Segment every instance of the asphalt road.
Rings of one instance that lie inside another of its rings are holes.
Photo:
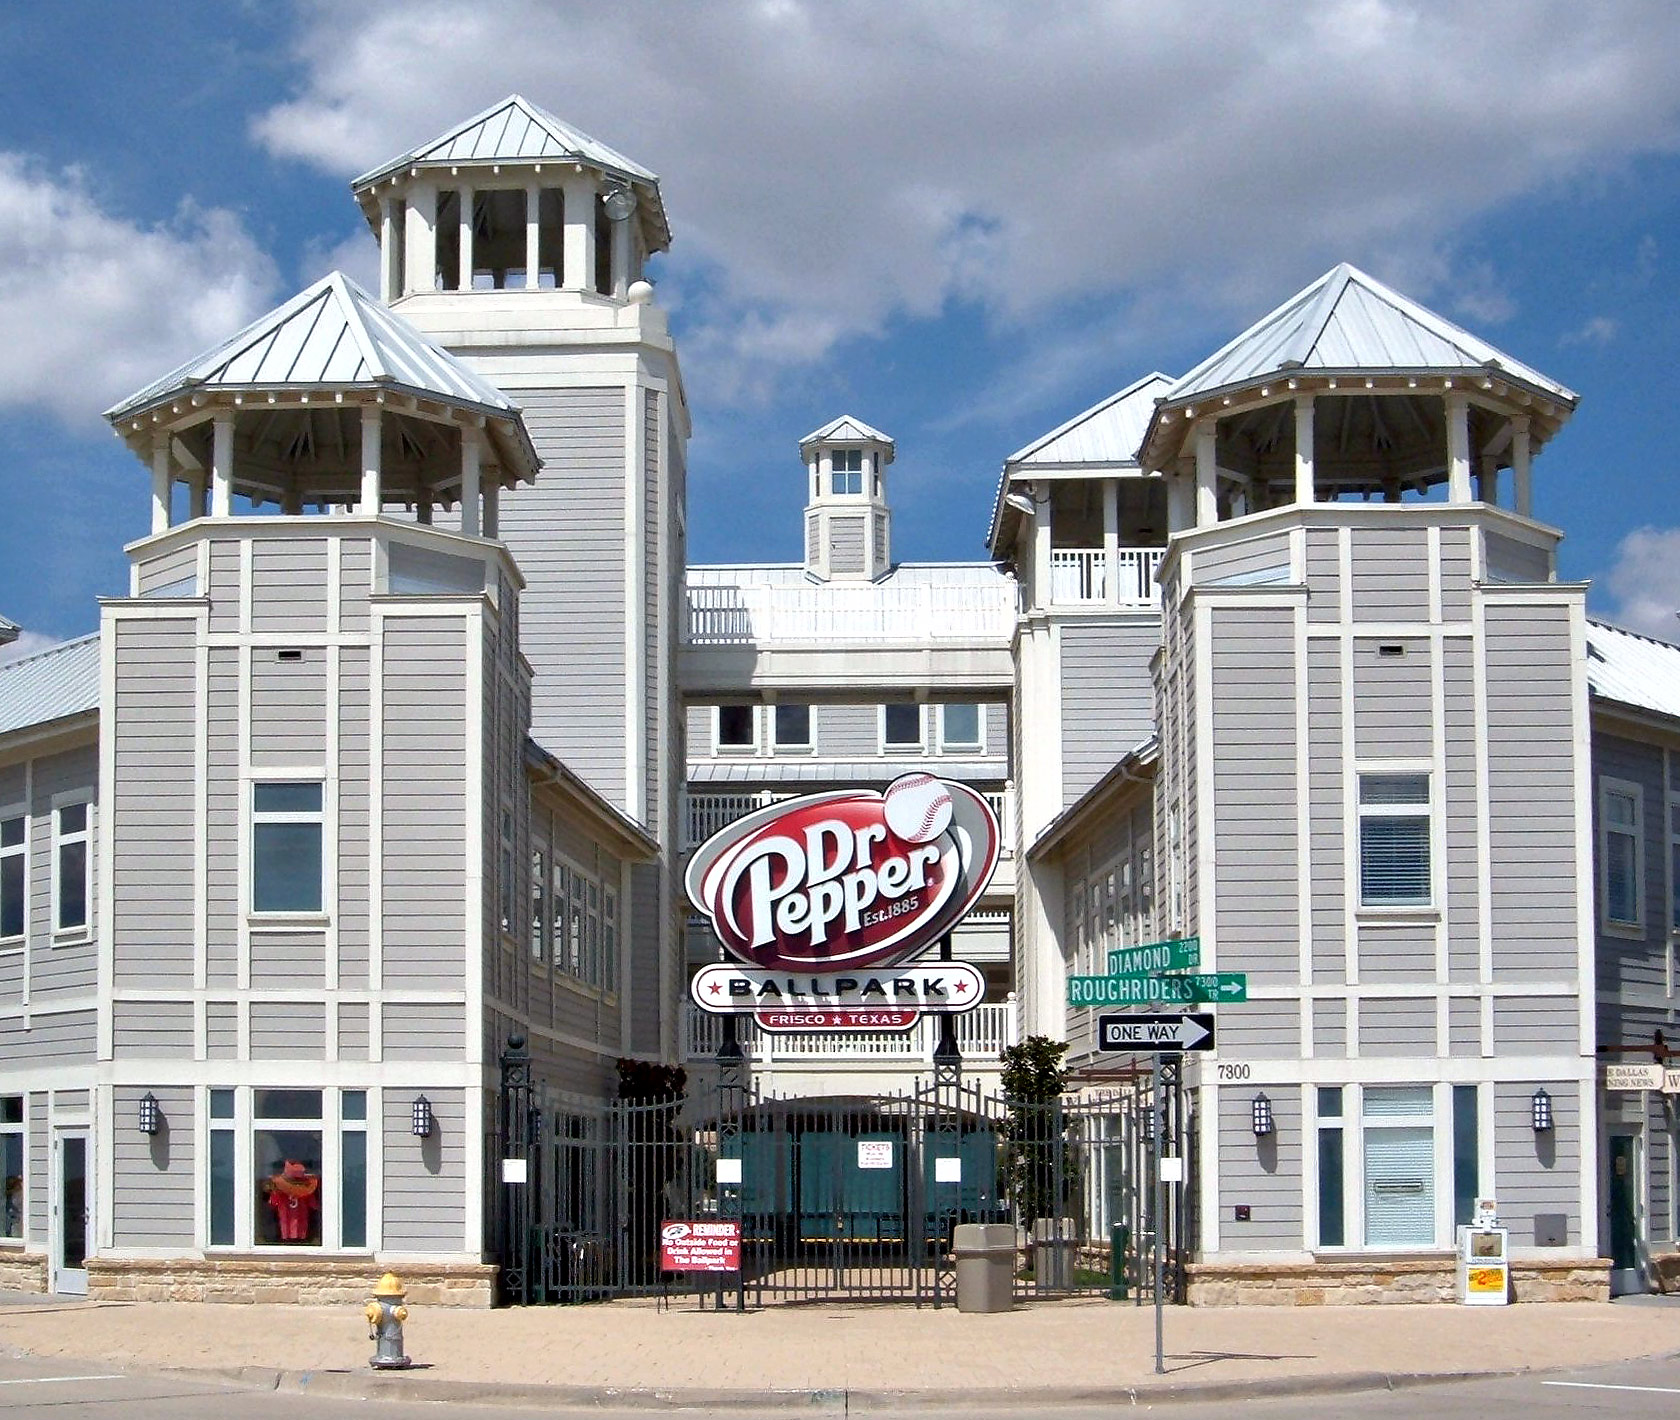
[[[529,1411],[500,1406],[392,1404],[285,1392],[257,1391],[165,1376],[121,1375],[34,1358],[0,1356],[0,1416],[7,1420],[271,1420],[378,1420],[435,1415],[453,1420],[510,1420],[522,1414],[576,1414],[596,1420],[629,1420],[633,1416],[657,1415],[679,1420],[765,1420],[778,1415],[825,1416],[846,1414],[840,1402],[744,1412],[659,1409],[640,1411],[594,1409]],[[1366,1392],[1205,1403],[1174,1403],[1135,1407],[1179,1420],[1315,1420],[1356,1415],[1377,1420],[1477,1420],[1521,1414],[1524,1420],[1550,1420],[1554,1417],[1613,1417],[1617,1420],[1649,1420],[1650,1416],[1680,1414],[1680,1358],[1533,1377],[1417,1387],[1393,1392]],[[963,1420],[1095,1420],[1133,1409],[1123,1404],[1096,1409],[1036,1408],[1028,1404],[1006,1411],[923,1408],[898,1414],[923,1420],[961,1416]],[[890,1412],[852,1412],[889,1420]]]

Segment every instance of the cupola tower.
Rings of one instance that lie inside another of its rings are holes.
[[[890,512],[885,496],[884,469],[893,461],[895,450],[892,438],[850,416],[842,416],[807,435],[799,444],[808,479],[808,500],[805,512],[805,567],[809,575],[824,580],[875,580],[891,567]]]

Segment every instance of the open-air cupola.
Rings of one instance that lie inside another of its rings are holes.
[[[805,565],[807,573],[822,580],[872,580],[885,574],[891,565],[890,512],[885,498],[884,469],[895,458],[892,438],[850,416],[841,416],[804,437],[799,446],[807,470],[808,502],[805,511]]]
[[[655,174],[519,96],[513,94],[437,138],[354,179],[351,188],[381,247],[381,295],[390,302],[421,293],[441,292],[558,290],[628,299],[650,255],[668,248],[670,235]]]
[[[1183,376],[1160,396],[1138,455],[1142,469],[1172,476],[1174,531],[1286,505],[1354,499],[1395,503],[1425,498],[1443,484],[1449,503],[1501,503],[1500,472],[1513,472],[1506,507],[1531,517],[1530,458],[1569,418],[1577,399],[1571,391],[1349,265],[1339,265]]]
[[[498,490],[535,479],[539,463],[517,407],[457,358],[448,354],[346,277],[336,271],[237,334],[107,411],[115,432],[153,469],[152,532],[164,532],[174,520],[176,484],[187,485],[187,517],[229,517],[240,499],[258,511],[272,505],[284,514],[325,509],[375,515],[392,506],[411,509],[419,522],[431,522],[433,507],[460,508],[460,530],[469,535],[498,536]]]

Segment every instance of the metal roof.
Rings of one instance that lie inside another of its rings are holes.
[[[1590,693],[1593,697],[1680,719],[1680,646],[1589,619],[1587,630],[1587,670]]]
[[[1354,373],[1441,373],[1497,370],[1500,378],[1517,381],[1572,407],[1578,398],[1573,392],[1345,262],[1284,303],[1184,375],[1165,396],[1173,404],[1300,369],[1317,374]]]
[[[7,644],[15,641],[21,633],[21,626],[0,615],[0,645]]]
[[[0,734],[43,725],[98,709],[100,685],[100,642],[97,632],[5,663],[0,663]]]
[[[842,415],[808,434],[798,442],[801,449],[813,443],[832,442],[877,442],[893,447],[894,439],[850,415]]]
[[[869,783],[886,783],[907,773],[923,771],[935,773],[940,777],[970,783],[992,782],[1001,784],[1009,778],[1006,764],[1000,759],[983,760],[923,759],[913,757],[902,760],[826,761],[799,761],[765,760],[689,762],[688,777],[690,783],[712,785],[739,785],[756,789],[773,788],[780,784],[815,785]]]
[[[187,392],[379,387],[476,408],[493,415],[518,417],[519,408],[497,389],[341,272],[334,271],[203,355],[194,358],[107,411],[106,418],[114,423]]]

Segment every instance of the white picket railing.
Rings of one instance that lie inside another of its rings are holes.
[[[1111,600],[1108,559],[1103,549],[1064,549],[1051,549],[1051,598],[1054,603],[1099,603]],[[1113,599],[1125,605],[1158,604],[1159,591],[1154,579],[1163,550],[1151,548],[1120,548],[1113,572],[1117,594]]]
[[[784,642],[993,641],[1007,644],[1016,620],[1018,595],[1014,582],[1000,578],[986,583],[892,585],[705,583],[687,587],[687,643],[696,646],[775,644]]]
[[[761,791],[754,793],[730,793],[692,792],[687,795],[682,847],[686,851],[699,845],[712,835],[745,815],[788,797],[785,793]],[[1013,795],[1009,790],[983,792],[1000,824],[1002,853],[1006,856],[1012,855],[1014,846]]]
[[[842,1061],[882,1060],[930,1065],[938,1036],[938,1018],[924,1015],[910,1030],[899,1032],[827,1032],[785,1033],[760,1030],[749,1016],[737,1017],[738,1038],[750,1061],[761,1064],[819,1059]],[[982,1005],[955,1018],[957,1041],[965,1061],[996,1062],[1005,1048],[1018,1043],[1017,1005],[1013,995],[1006,1001]],[[686,1006],[686,1049],[689,1060],[715,1057],[722,1038],[722,1017]]]

